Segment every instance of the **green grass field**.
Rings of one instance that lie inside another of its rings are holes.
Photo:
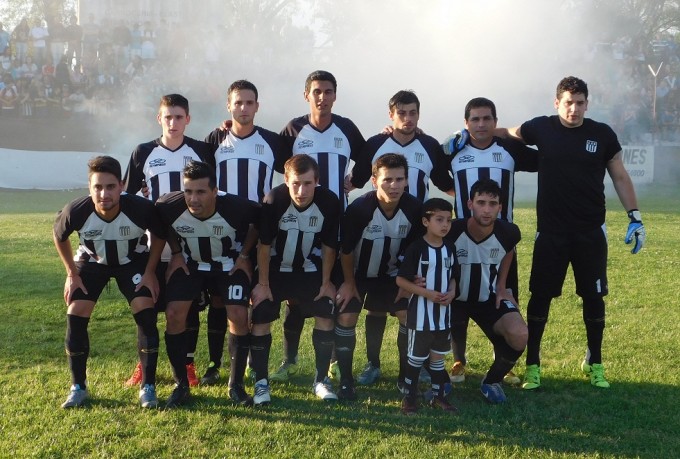
[[[383,348],[383,379],[377,386],[359,389],[359,402],[326,406],[312,396],[313,356],[309,324],[303,335],[301,374],[285,384],[272,386],[273,404],[265,409],[236,408],[229,403],[226,383],[193,390],[193,403],[175,411],[143,411],[138,407],[136,390],[122,387],[135,362],[135,324],[115,284],[101,298],[90,323],[91,352],[88,381],[92,399],[85,409],[66,411],[58,408],[66,395],[70,379],[64,353],[65,309],[61,296],[64,272],[50,238],[54,212],[69,200],[83,194],[83,190],[56,192],[0,190],[0,314],[1,372],[0,379],[0,457],[396,457],[626,457],[664,458],[680,456],[680,415],[680,374],[673,360],[680,354],[680,298],[678,230],[680,219],[676,190],[668,189],[640,200],[649,239],[646,248],[634,257],[622,240],[628,221],[615,199],[609,201],[610,275],[604,355],[610,390],[593,389],[578,369],[586,345],[579,300],[573,293],[573,280],[569,276],[562,297],[554,301],[543,345],[543,387],[538,393],[506,388],[509,404],[490,407],[479,393],[479,383],[491,360],[491,347],[473,324],[468,342],[471,374],[463,384],[455,386],[452,399],[461,412],[454,417],[422,407],[417,417],[407,419],[399,414],[400,398],[396,390],[396,321],[391,319]],[[533,209],[522,205],[515,216],[525,236],[519,247],[521,297],[525,305],[535,219]],[[163,403],[172,390],[169,365],[163,348],[159,361],[158,395]],[[358,373],[365,362],[364,324],[360,321],[354,371]],[[270,368],[275,368],[281,358],[281,323],[276,323]],[[206,369],[207,353],[204,323],[196,359],[200,373]],[[516,369],[522,376],[523,364]]]

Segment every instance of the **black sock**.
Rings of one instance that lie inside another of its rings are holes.
[[[312,340],[315,353],[315,357],[316,373],[314,383],[319,382],[324,380],[327,376],[329,368],[333,345],[334,345],[335,334],[333,330],[325,331],[326,330],[313,329]]]
[[[403,382],[408,392],[406,396],[414,400],[418,392],[418,385],[419,375],[423,362],[422,360],[408,359],[407,357],[407,361],[403,372],[404,372],[403,377],[399,381]]]
[[[500,383],[505,375],[512,369],[516,362],[523,352],[523,350],[518,351],[512,348],[501,335],[497,335],[493,337],[494,351],[494,360],[486,376],[482,382],[486,384]]]
[[[251,334],[237,336],[229,332],[229,340],[228,345],[230,357],[230,371],[229,386],[239,385],[243,386],[243,380],[251,343]]]
[[[583,317],[586,330],[588,350],[587,363],[590,364],[603,362],[601,353],[604,329],[605,327],[605,306],[602,297],[598,298],[583,299]]]
[[[199,309],[196,302],[194,301],[189,309],[187,316],[185,334],[185,348],[186,352],[185,361],[185,365],[187,365],[194,362],[194,355],[197,347],[200,325]]]
[[[185,361],[186,355],[186,332],[182,332],[177,334],[169,334],[165,332],[166,351],[172,368],[175,381],[178,385],[189,386]]]
[[[380,367],[380,352],[387,321],[387,317],[385,316],[366,315],[365,322],[367,360],[372,363],[374,367]]]
[[[292,306],[294,307],[289,307],[289,312],[284,321],[283,346],[284,354],[287,361],[291,363],[296,363],[297,359],[301,335],[304,327],[304,318],[299,307]]]
[[[335,331],[335,351],[339,368],[340,370],[342,382],[354,383],[352,372],[354,351],[356,346],[356,326],[348,327],[336,324]]]
[[[551,300],[550,298],[542,298],[535,295],[532,295],[527,306],[527,316],[528,336],[526,360],[526,365],[540,365],[540,346],[548,317],[549,308]]]
[[[408,340],[408,332],[406,326],[400,324],[397,339],[397,344],[399,355],[399,374],[398,381],[402,381],[405,375],[406,368],[408,360],[407,352]]]
[[[210,361],[214,363],[214,368],[221,368],[224,346],[225,339],[227,328],[227,312],[226,308],[217,308],[210,306],[207,315],[207,337]]]
[[[65,340],[65,348],[71,373],[72,384],[78,384],[82,389],[86,389],[86,366],[89,353],[89,337],[87,329],[90,318],[67,314],[67,326]]]
[[[251,335],[250,348],[250,355],[252,359],[251,367],[253,370],[256,376],[255,380],[258,381],[262,379],[268,379],[268,369],[269,357],[272,341],[272,337],[271,333],[266,335],[258,336]]]
[[[463,320],[452,322],[451,327],[451,339],[454,361],[459,361],[464,365],[466,365],[466,343],[469,318]]]
[[[429,372],[431,373],[433,397],[444,397],[444,387],[446,383],[450,381],[449,376],[445,369],[444,360],[439,360],[435,362],[428,361]]]
[[[142,371],[142,387],[146,384],[155,384],[159,344],[160,339],[156,323],[157,315],[153,308],[146,308],[133,315],[137,324],[138,334],[138,353]]]

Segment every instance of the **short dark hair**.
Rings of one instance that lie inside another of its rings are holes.
[[[414,92],[410,90],[401,90],[394,94],[389,101],[388,106],[390,113],[393,113],[399,105],[405,105],[415,103],[419,113],[420,107],[420,103],[418,98]]]
[[[588,99],[588,88],[586,82],[576,77],[572,76],[569,76],[562,79],[558,84],[556,90],[556,98],[559,100],[564,92],[568,92],[572,94],[584,94],[585,98]]]
[[[217,182],[215,169],[210,164],[199,161],[191,161],[183,168],[183,178],[190,180],[198,180],[204,178],[209,178],[209,186],[212,190],[217,186]]]
[[[432,215],[436,212],[441,211],[445,211],[451,213],[453,212],[453,207],[451,203],[445,199],[441,198],[431,198],[424,202],[422,210],[422,217],[429,220]]]
[[[472,99],[466,104],[464,114],[464,119],[469,120],[471,110],[478,108],[489,108],[495,121],[497,118],[496,106],[491,100],[483,97],[477,97]]]
[[[234,91],[251,90],[254,92],[256,101],[258,100],[258,90],[254,84],[246,80],[237,80],[230,85],[227,92],[227,99],[229,100],[230,96]]]
[[[375,162],[372,167],[372,176],[377,177],[380,168],[392,169],[403,168],[406,175],[404,176],[408,177],[408,162],[405,156],[401,154],[395,153],[387,153],[387,154],[380,156]]]
[[[287,177],[292,174],[302,175],[311,170],[313,171],[315,180],[318,180],[319,176],[319,168],[317,163],[311,156],[304,154],[295,154],[284,163],[284,176]]]
[[[118,160],[110,156],[97,156],[92,158],[88,162],[89,176],[95,173],[109,173],[115,176],[118,181],[122,180],[121,166]]]
[[[161,97],[159,106],[159,110],[163,107],[172,107],[176,106],[180,107],[184,109],[187,115],[189,114],[189,103],[188,99],[183,96],[179,94],[169,94]]]
[[[475,195],[488,194],[494,197],[501,197],[501,190],[499,184],[495,181],[491,179],[485,178],[487,179],[481,179],[475,182],[472,186],[470,190],[470,199],[474,200]]]
[[[309,93],[311,87],[312,81],[328,81],[332,83],[334,92],[338,91],[337,90],[337,82],[334,76],[330,72],[322,70],[318,70],[309,74],[305,82],[305,92]]]

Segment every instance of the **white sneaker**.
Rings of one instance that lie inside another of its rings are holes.
[[[139,390],[139,398],[140,404],[142,408],[157,408],[158,404],[158,401],[156,393],[155,386],[150,384],[146,384]]]
[[[314,383],[313,387],[313,391],[316,396],[320,399],[326,401],[334,401],[338,399],[337,395],[333,392],[329,377],[327,377],[322,381]]]
[[[87,389],[83,389],[77,384],[71,386],[70,391],[65,402],[60,406],[63,408],[68,408],[79,407],[83,405],[85,401],[89,396]]]
[[[255,384],[253,400],[255,406],[261,406],[270,404],[271,400],[270,389],[267,379],[262,379],[258,381]]]

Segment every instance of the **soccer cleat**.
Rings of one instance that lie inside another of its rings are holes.
[[[357,400],[357,396],[355,388],[353,382],[342,382],[337,393],[338,399],[343,400],[349,401],[353,401]]]
[[[248,395],[242,385],[236,384],[229,388],[229,396],[232,401],[236,404],[242,406],[253,406],[253,398]]]
[[[178,407],[186,403],[191,397],[190,390],[189,386],[181,385],[176,385],[166,403],[165,408],[170,409]]]
[[[407,396],[409,394],[407,386],[404,381],[398,381],[396,385],[397,389],[401,395]],[[416,394],[413,396],[418,397],[425,396],[425,394],[421,393],[419,389],[417,387],[416,390]],[[432,397],[432,393],[430,390],[430,398]]]
[[[424,400],[428,401],[429,402],[434,398],[434,394],[432,389],[427,389],[422,395]],[[451,393],[452,389],[452,383],[448,382],[444,384],[444,397],[446,397]]]
[[[195,363],[193,362],[186,365],[187,375],[188,380],[190,388],[191,387],[195,387],[199,385],[199,381],[197,376],[196,371]]]
[[[337,361],[331,362],[331,363],[329,367],[328,376],[331,380],[335,380],[340,381],[341,379],[341,375],[339,366]]]
[[[460,383],[465,381],[465,366],[461,361],[456,361],[453,365],[450,370],[450,381],[453,383]]]
[[[151,384],[146,384],[139,390],[139,401],[142,408],[157,408],[158,404],[158,401],[156,393],[155,386]]]
[[[81,407],[89,396],[87,389],[82,389],[79,384],[75,384],[70,387],[70,391],[64,403],[62,403],[61,407],[66,409],[68,408]]]
[[[581,365],[581,368],[584,374],[590,377],[590,382],[594,387],[603,388],[609,388],[610,386],[604,375],[604,366],[601,364],[595,363],[591,365],[584,360]]]
[[[520,384],[521,380],[513,371],[509,371],[503,378],[503,382],[506,384],[515,386]]]
[[[200,385],[210,386],[211,385],[215,385],[219,381],[220,377],[219,367],[216,367],[214,363],[211,362],[206,372],[200,381]]]
[[[541,373],[539,365],[534,364],[526,366],[525,375],[524,381],[521,387],[526,390],[534,390],[539,388],[541,384],[540,379],[540,373]]]
[[[443,411],[452,413],[457,413],[458,409],[453,405],[449,402],[446,396],[438,396],[432,398],[429,402],[430,407],[437,409],[441,409]]]
[[[480,388],[481,392],[488,401],[493,404],[498,404],[506,402],[507,398],[503,390],[501,383],[496,383],[488,384],[482,383]]]
[[[419,375],[419,383],[421,384],[430,385],[431,383],[431,377],[429,372],[425,367],[421,367]]]
[[[315,382],[313,386],[313,391],[316,396],[321,400],[329,402],[338,400],[338,396],[333,392],[330,380],[327,376],[323,381]]]
[[[417,414],[418,404],[416,398],[414,397],[405,396],[402,400],[401,408],[401,412],[403,415],[410,416]]]
[[[379,367],[373,366],[372,362],[368,362],[364,368],[362,372],[357,379],[357,383],[361,385],[370,385],[376,382],[381,376],[381,371]]]
[[[279,368],[272,374],[270,376],[269,380],[275,382],[284,382],[288,381],[289,377],[297,373],[298,369],[297,363],[287,362],[289,361],[283,361]]]
[[[255,406],[263,406],[267,405],[271,403],[271,399],[270,388],[268,383],[266,379],[262,379],[256,382],[254,390],[253,402]]]
[[[142,371],[141,362],[138,362],[132,374],[129,379],[125,382],[125,386],[130,387],[138,385],[140,385],[142,381]]]

